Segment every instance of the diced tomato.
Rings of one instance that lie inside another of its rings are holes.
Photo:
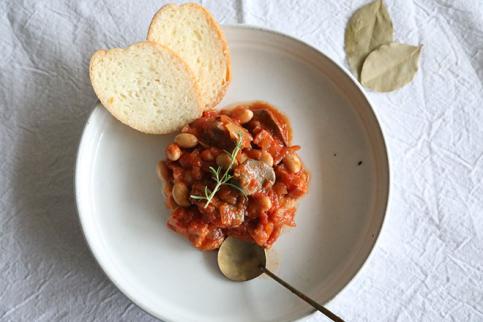
[[[183,181],[184,175],[183,169],[179,166],[178,166],[171,163],[167,166],[171,169],[173,178],[172,182],[177,181]]]
[[[271,247],[273,243],[277,240],[281,233],[282,227],[283,226],[276,226],[270,235],[270,236],[266,243],[265,247]]]
[[[267,224],[259,224],[253,229],[248,228],[248,231],[250,235],[257,244],[263,247],[266,247],[266,244],[268,240],[274,229],[274,227],[273,223],[269,222],[265,223]]]
[[[182,234],[187,234],[187,228],[188,224],[192,221],[193,217],[193,213],[187,208],[176,208],[172,213],[167,223],[168,227],[169,227],[175,231]]]
[[[271,154],[273,158],[275,163],[277,163],[282,160],[285,155],[287,150],[284,145],[280,140],[276,140],[267,130],[260,130],[255,136],[253,142],[257,145],[263,150],[267,151]]]
[[[287,187],[288,193],[290,197],[296,198],[300,197],[306,193],[308,189],[308,176],[307,172],[303,171],[299,171],[298,173],[292,173],[288,171],[282,163],[276,167],[275,171],[278,181],[283,183]]]
[[[243,209],[236,208],[236,207],[227,203],[225,203],[220,206],[219,210],[221,223],[224,229],[225,228],[236,227],[242,224],[244,220],[245,214],[245,210]]]
[[[201,167],[202,161],[198,150],[195,150],[189,153],[187,152],[182,154],[178,161],[182,168],[189,169],[195,167]]]

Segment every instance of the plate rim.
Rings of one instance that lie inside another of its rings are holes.
[[[369,111],[375,119],[376,130],[380,134],[381,146],[384,158],[384,162],[387,169],[387,180],[384,188],[387,192],[387,197],[382,207],[382,216],[379,229],[375,232],[373,242],[366,257],[355,271],[351,275],[347,283],[324,303],[322,305],[327,305],[338,295],[351,284],[355,277],[366,266],[369,259],[373,256],[374,250],[379,241],[379,237],[385,225],[391,198],[391,189],[392,175],[390,157],[381,123],[376,111],[364,88],[345,67],[338,63],[319,49],[304,41],[296,37],[277,30],[250,24],[221,24],[223,32],[228,29],[237,30],[249,30],[272,34],[299,43],[317,54],[322,56],[341,72],[358,90],[370,108]],[[80,151],[85,144],[87,129],[98,109],[102,108],[102,104],[97,100],[86,121],[81,134],[76,152],[74,170],[73,190],[75,197],[77,216],[78,221],[80,225],[83,237],[91,254],[94,257],[96,264],[113,285],[130,301],[146,313],[156,319],[168,322],[176,322],[165,315],[155,313],[149,308],[136,300],[118,283],[113,279],[108,271],[101,265],[100,256],[94,249],[87,235],[81,213],[79,202],[80,188],[79,177],[81,157]],[[293,321],[300,321],[314,314],[317,311],[314,309]]]

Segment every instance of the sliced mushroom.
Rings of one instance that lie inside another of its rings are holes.
[[[230,151],[232,151],[235,146],[238,139],[238,135],[242,134],[242,143],[243,147],[248,147],[252,138],[248,131],[229,119],[229,117],[223,115],[215,119],[206,119],[202,125],[204,129],[199,135],[200,142],[206,146],[213,146]]]
[[[225,124],[226,129],[227,129],[230,134],[230,136],[234,142],[237,142],[240,135],[242,136],[242,146],[245,147],[249,147],[252,140],[253,139],[249,132],[244,128],[236,123],[231,121],[227,121]]]
[[[201,143],[207,146],[214,146],[223,149],[228,149],[233,145],[232,140],[228,132],[221,121],[214,119],[210,119],[206,120],[202,120],[205,122],[199,127],[203,127],[203,131],[199,133],[199,139]]]
[[[234,170],[234,176],[238,181],[238,183],[246,195],[251,195],[261,190],[264,185],[268,182],[272,186],[276,180],[276,176],[273,168],[266,163],[265,162],[251,159],[248,159]]]
[[[289,138],[288,129],[283,127],[281,123],[277,119],[273,113],[273,112],[267,109],[261,108],[257,108],[252,110],[254,114],[252,120],[258,121],[274,135],[281,139],[283,143],[287,146],[289,146]]]

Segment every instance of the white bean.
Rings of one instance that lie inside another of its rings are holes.
[[[229,155],[225,153],[222,153],[217,156],[216,161],[217,165],[223,168],[223,169],[227,169],[230,165],[231,163],[231,159]],[[236,163],[236,159],[234,164],[235,165]]]
[[[172,190],[172,194],[173,198],[176,203],[177,204],[182,207],[187,207],[190,205],[189,198],[189,192],[187,187],[184,183],[180,182],[176,182],[178,183],[175,183]]]
[[[260,156],[260,161],[262,161],[266,163],[271,166],[273,166],[274,162],[272,155],[266,151],[262,151],[261,158]]]
[[[254,114],[253,113],[250,109],[246,108],[242,108],[244,109],[239,109],[234,111],[231,116],[233,119],[238,120],[239,123],[242,124],[248,123],[252,119]]]
[[[300,171],[302,166],[301,162],[299,158],[296,154],[289,154],[285,156],[283,162],[284,164],[288,169],[291,173],[296,173]]]
[[[178,145],[173,143],[167,146],[166,151],[167,158],[171,161],[175,161],[179,159],[181,155],[181,150]]]
[[[176,136],[174,140],[177,145],[182,148],[191,148],[195,147],[198,143],[198,141],[197,137],[192,134],[188,133],[181,133],[177,135]]]

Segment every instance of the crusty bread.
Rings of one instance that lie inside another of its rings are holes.
[[[197,78],[200,88],[203,102],[206,110],[213,107],[221,101],[231,80],[231,65],[228,45],[218,24],[209,12],[200,5],[192,3],[182,5],[170,4],[164,6],[154,15],[149,28],[147,39],[163,45],[171,49],[187,62]]]
[[[95,92],[103,105],[107,108],[112,115],[125,124],[144,133],[161,134],[172,132],[177,130],[200,116],[203,109],[199,88],[193,73],[184,61],[169,49],[153,42],[143,41],[132,45],[125,49],[117,48],[109,50],[98,50],[91,58],[89,71],[91,82]]]

